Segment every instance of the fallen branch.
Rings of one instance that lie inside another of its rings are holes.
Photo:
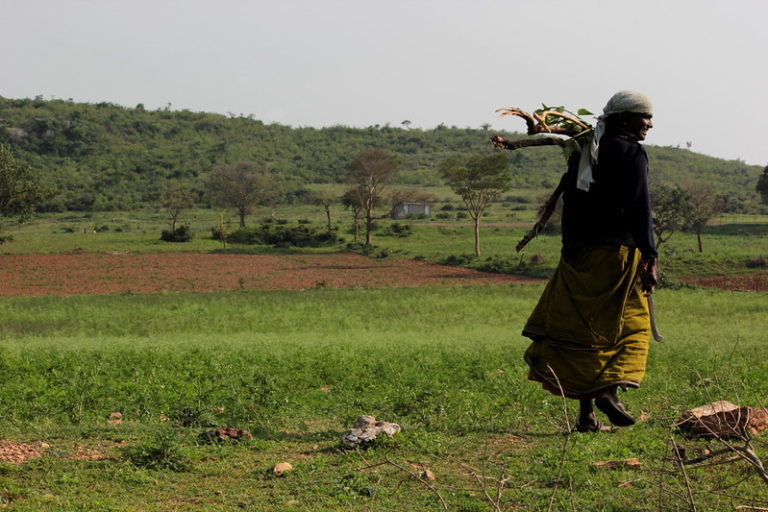
[[[673,437],[670,438],[675,455],[675,460],[679,466],[683,474],[687,493],[686,495],[689,506],[689,510],[692,512],[696,512],[696,506],[693,497],[693,492],[689,478],[683,462],[683,457],[679,446]]]
[[[433,493],[436,495],[440,502],[443,510],[448,511],[448,504],[438,490],[426,480],[415,473],[401,466],[388,458],[386,458],[385,461],[374,464],[370,464],[362,468],[357,468],[357,471],[362,471],[385,465],[391,466],[407,474],[429,489]]]

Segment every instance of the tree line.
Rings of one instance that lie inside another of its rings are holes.
[[[215,169],[250,162],[281,184],[281,201],[312,201],[307,185],[313,183],[346,183],[353,158],[368,147],[388,151],[396,161],[399,171],[392,180],[396,183],[427,187],[446,183],[441,167],[446,159],[467,159],[490,152],[489,136],[499,134],[511,140],[523,135],[510,132],[489,132],[488,127],[472,128],[439,125],[432,129],[416,129],[404,121],[401,126],[375,125],[363,128],[336,126],[325,128],[291,127],[274,123],[267,124],[244,114],[225,115],[169,109],[147,110],[141,105],[130,108],[108,103],[89,104],[57,99],[0,99],[0,142],[8,145],[16,161],[39,174],[41,182],[54,193],[37,206],[40,211],[78,211],[127,210],[169,202],[169,183],[185,191],[187,201],[198,207],[212,206],[215,196],[208,187]],[[762,169],[736,161],[725,161],[678,148],[648,146],[652,173],[661,183],[673,186],[694,179],[711,183],[727,209],[749,213],[760,211],[759,197],[754,188]],[[565,167],[559,149],[548,147],[506,153],[510,188],[549,189],[556,185]]]

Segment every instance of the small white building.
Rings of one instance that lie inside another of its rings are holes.
[[[420,202],[408,203],[404,202],[397,205],[393,211],[392,218],[397,219],[404,219],[410,216],[420,216],[429,217],[431,214],[431,206],[427,203]]]

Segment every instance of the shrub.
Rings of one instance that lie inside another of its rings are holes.
[[[227,234],[227,241],[231,243],[244,244],[257,244],[262,243],[261,228],[254,228],[244,227],[231,232]],[[218,232],[218,236],[222,237],[224,233]],[[222,238],[218,238],[218,240],[222,240]]]
[[[192,240],[193,236],[191,230],[189,226],[184,225],[179,227],[172,231],[170,230],[163,230],[161,233],[161,240],[168,242],[187,242]]]
[[[242,228],[230,233],[227,239],[230,243],[272,245],[278,247],[316,247],[335,244],[338,240],[335,234],[322,230],[315,229],[302,225],[290,227],[269,222],[258,227]],[[218,234],[214,228],[214,237]]]
[[[127,460],[136,466],[158,470],[169,470],[178,472],[187,470],[189,467],[189,460],[182,452],[176,433],[172,429],[164,428],[157,431],[151,440],[139,444],[125,449],[123,453]]]
[[[388,226],[388,227],[383,234],[390,235],[396,237],[402,238],[410,236],[412,233],[412,226],[408,224],[402,224],[398,222],[394,222]]]
[[[476,257],[470,254],[465,254],[461,255],[449,255],[444,258],[438,262],[443,265],[462,266],[467,265],[473,261]]]

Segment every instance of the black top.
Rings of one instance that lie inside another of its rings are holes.
[[[644,258],[658,257],[654,241],[650,199],[648,187],[648,158],[644,147],[629,135],[622,133],[605,133],[599,142],[598,164],[593,169],[593,181],[588,192],[577,190],[576,183],[580,153],[576,153],[570,160],[567,173],[563,177],[565,186],[563,198],[562,236],[564,252],[570,248],[604,243],[630,246],[639,248]]]

